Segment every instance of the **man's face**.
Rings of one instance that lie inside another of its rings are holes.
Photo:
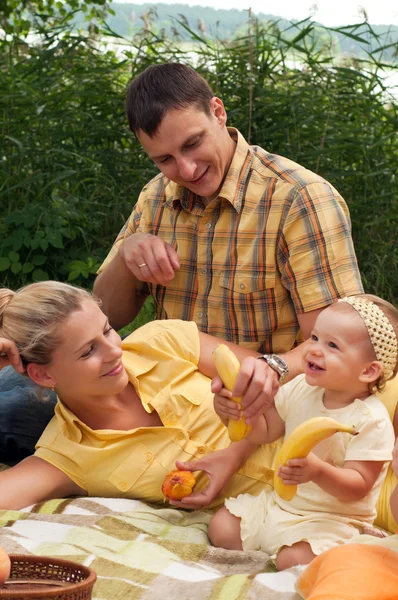
[[[154,136],[150,137],[142,131],[137,132],[137,136],[145,151],[164,175],[173,181],[187,188],[198,195],[210,199],[215,198],[221,187],[235,150],[235,144],[230,137],[226,128],[226,112],[220,99],[214,97],[210,103],[210,116],[194,106],[183,109],[177,109],[168,111],[162,121],[158,130]]]

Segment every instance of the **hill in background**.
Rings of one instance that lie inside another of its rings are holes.
[[[191,39],[190,33],[176,22],[182,21],[193,31],[198,35],[213,39],[217,38],[223,40],[230,39],[240,33],[247,32],[248,16],[248,10],[228,9],[216,9],[209,7],[191,6],[181,3],[172,4],[152,3],[135,4],[114,2],[110,5],[116,15],[108,15],[107,23],[114,32],[125,37],[130,37],[151,22],[151,27],[159,32],[163,30],[166,36],[170,38],[176,35],[176,29],[181,39],[186,40]],[[383,59],[397,61],[398,49],[398,26],[390,25],[373,25],[372,29],[376,35],[380,37],[380,45],[395,44],[395,48],[389,48]],[[342,53],[358,55],[362,53],[359,43],[355,39],[336,33],[332,34],[338,39],[338,47]],[[278,21],[280,29],[286,29],[291,22],[273,15],[262,13],[253,13],[259,21],[272,22]]]

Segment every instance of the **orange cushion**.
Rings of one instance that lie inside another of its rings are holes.
[[[306,600],[398,600],[398,552],[381,546],[356,544],[346,544],[331,549],[316,557],[300,576],[296,585],[297,592]]]

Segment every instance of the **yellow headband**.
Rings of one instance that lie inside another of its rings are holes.
[[[383,366],[385,379],[388,380],[393,373],[398,357],[398,341],[393,327],[389,320],[381,309],[373,302],[365,298],[358,296],[349,296],[338,301],[345,302],[351,305],[361,317],[365,324],[378,361],[382,362]]]

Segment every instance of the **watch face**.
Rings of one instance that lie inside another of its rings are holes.
[[[281,358],[277,355],[272,355],[272,358],[278,366],[279,367],[284,370],[288,369],[287,368],[287,363]]]

